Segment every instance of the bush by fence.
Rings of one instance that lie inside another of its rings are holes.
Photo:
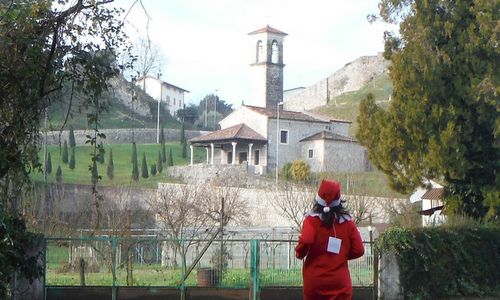
[[[404,299],[431,299],[455,297],[469,297],[500,296],[500,234],[500,228],[496,226],[483,226],[461,227],[443,227],[412,229],[392,228],[380,236],[376,243],[376,249],[381,255],[392,254],[396,256],[400,272],[399,280]]]

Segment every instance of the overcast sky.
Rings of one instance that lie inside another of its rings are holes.
[[[287,33],[284,44],[284,89],[310,85],[330,75],[347,63],[363,55],[375,55],[383,50],[383,32],[387,28],[385,24],[379,23],[369,24],[366,18],[368,14],[377,12],[377,0],[212,0],[142,0],[149,17],[149,28],[147,29],[147,17],[143,9],[137,3],[128,15],[126,29],[132,40],[149,35],[150,39],[160,47],[163,60],[162,79],[190,91],[186,96],[186,103],[198,103],[205,95],[216,92],[223,99],[237,107],[243,102],[253,102],[248,98],[250,93],[249,64],[254,45],[249,45],[248,33],[268,25]],[[117,0],[117,4],[128,10],[135,0]]]

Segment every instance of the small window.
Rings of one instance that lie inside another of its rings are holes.
[[[281,130],[280,135],[280,143],[283,144],[288,144],[288,130]]]
[[[313,149],[309,149],[308,152],[308,158],[312,159],[314,156],[314,150]]]
[[[260,163],[260,152],[259,150],[255,150],[254,153],[254,165],[259,165]]]

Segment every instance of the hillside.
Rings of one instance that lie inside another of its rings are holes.
[[[100,128],[112,129],[115,128],[155,128],[157,123],[157,101],[145,93],[140,89],[134,86],[123,77],[120,76],[110,80],[111,89],[102,95],[101,102],[109,102],[108,111],[101,114],[100,119]],[[65,87],[60,94],[62,101],[49,107],[48,118],[48,126],[52,129],[59,130],[68,114],[68,119],[65,128],[72,124],[75,129],[87,129],[87,115],[93,108],[82,105],[84,99],[82,94],[75,93],[71,100],[69,87]],[[165,128],[180,128],[180,122],[170,116],[162,105],[160,114],[161,118],[161,122]],[[71,102],[71,109],[68,111]]]
[[[313,112],[319,114],[335,119],[340,119],[353,121],[349,132],[351,136],[354,136],[357,129],[358,128],[357,117],[361,100],[365,98],[369,93],[373,94],[376,102],[383,108],[388,108],[390,101],[390,96],[392,92],[392,84],[387,73],[383,73],[369,81],[358,90],[344,93],[330,100],[328,104],[314,109]]]

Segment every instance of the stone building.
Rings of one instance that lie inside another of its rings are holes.
[[[180,109],[184,108],[185,101],[184,98],[184,94],[189,92],[189,91],[149,75],[147,75],[136,80],[136,85],[145,91],[149,95],[156,100],[166,103],[169,112],[171,116],[176,116],[176,112]]]
[[[332,171],[364,171],[369,168],[369,164],[365,149],[347,135],[351,121],[326,119],[302,112],[283,109],[283,40],[287,34],[269,26],[249,33],[255,49],[250,66],[254,75],[253,80],[256,100],[258,105],[243,105],[218,123],[221,129],[189,140],[193,155],[193,147],[205,147],[207,155],[206,164],[248,164],[250,171],[260,175],[283,167],[285,163],[300,159],[304,160],[310,165],[313,172]]]

